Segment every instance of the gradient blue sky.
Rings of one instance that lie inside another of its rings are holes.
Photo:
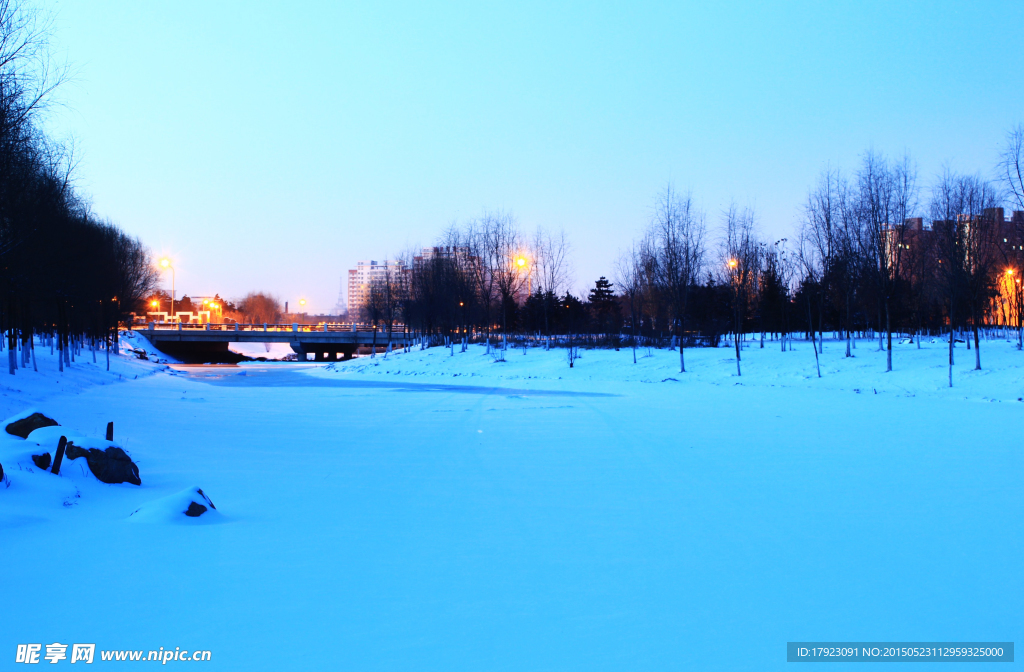
[[[615,258],[647,223],[655,194],[668,182],[692,191],[715,228],[730,200],[755,207],[765,236],[789,236],[808,188],[826,163],[852,170],[868,147],[890,154],[912,153],[925,185],[944,166],[992,175],[1006,131],[1024,120],[1022,105],[1024,2],[578,3],[417,3],[113,2],[65,0],[54,4],[54,48],[72,62],[77,77],[58,94],[65,105],[51,119],[53,132],[75,136],[81,157],[78,185],[96,211],[176,260],[178,293],[235,295],[262,288],[293,302],[304,295],[314,311],[333,307],[342,277],[355,262],[430,243],[448,223],[502,207],[515,213],[524,229],[564,227],[572,243],[577,288],[613,271]]]

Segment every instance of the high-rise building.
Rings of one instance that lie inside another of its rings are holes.
[[[357,262],[357,267],[348,271],[348,305],[349,313],[352,319],[358,319],[369,298],[370,287],[374,281],[382,281],[390,277],[394,281],[400,283],[407,282],[408,269],[402,260],[386,260],[382,261],[370,260]]]

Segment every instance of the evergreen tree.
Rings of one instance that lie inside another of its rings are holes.
[[[620,317],[620,309],[613,290],[613,284],[607,280],[605,276],[601,276],[595,283],[595,287],[590,290],[588,299],[596,322],[597,330],[601,333],[607,333],[616,327]]]

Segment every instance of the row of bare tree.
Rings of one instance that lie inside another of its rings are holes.
[[[887,352],[887,370],[892,370],[893,332],[919,335],[970,328],[973,336],[976,368],[981,368],[979,328],[987,324],[1013,324],[1017,327],[1018,347],[1024,345],[1024,293],[1019,282],[1024,262],[1024,211],[1006,219],[999,204],[1005,200],[997,185],[979,176],[944,171],[923,196],[910,158],[891,160],[870,151],[852,175],[827,168],[809,193],[794,243],[759,239],[754,211],[733,206],[723,213],[718,243],[709,244],[705,213],[695,206],[692,197],[668,187],[658,198],[652,223],[619,262],[617,277],[625,321],[635,343],[642,330],[660,322],[673,331],[680,355],[680,372],[685,372],[684,347],[704,331],[721,329],[707,315],[719,320],[728,312],[738,375],[741,371],[741,341],[745,333],[761,331],[778,333],[784,350],[791,331],[803,330],[813,342],[817,360],[826,330],[843,333],[847,356],[852,356],[854,332],[876,331],[880,348]],[[1009,197],[1024,210],[1024,129],[1012,132],[1002,167]],[[703,295],[703,305],[693,308],[694,295]],[[950,372],[955,338],[950,336]]]
[[[360,318],[385,331],[389,342],[394,325],[399,323],[452,346],[461,337],[463,350],[471,333],[484,333],[489,351],[495,332],[502,334],[502,348],[507,347],[507,335],[517,322],[517,312],[530,293],[561,295],[568,280],[568,243],[563,233],[553,234],[540,229],[531,237],[525,236],[511,212],[493,212],[461,224],[450,226],[433,247],[404,254],[400,264],[384,264],[376,277],[371,280],[365,305],[359,307]]]
[[[0,0],[0,294],[0,326],[6,334],[10,374],[19,367],[34,366],[34,334],[43,334],[61,350],[60,367],[70,364],[76,351],[87,341],[95,347],[100,340],[109,347],[117,340],[117,326],[155,284],[155,273],[148,252],[138,239],[127,235],[112,224],[96,219],[70,186],[74,159],[68,147],[52,141],[39,130],[39,115],[45,110],[51,93],[63,81],[66,70],[52,65],[49,56],[46,25],[34,11],[12,0]]]

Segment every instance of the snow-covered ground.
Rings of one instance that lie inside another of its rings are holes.
[[[145,338],[128,331],[120,340],[122,356],[111,357],[108,372],[105,354],[102,350],[96,351],[94,364],[93,352],[87,349],[75,357],[75,361],[63,374],[59,372],[56,357],[50,354],[49,348],[36,343],[36,372],[30,363],[27,369],[19,368],[13,377],[8,372],[8,353],[5,347],[0,354],[0,418],[11,416],[28,407],[38,405],[51,398],[80,394],[97,386],[108,385],[151,375],[155,372],[167,368],[156,363],[140,359],[133,351],[137,349],[156,354],[161,358],[167,357],[154,350]]]
[[[0,670],[12,666],[16,643],[96,643],[98,650],[207,649],[213,654],[205,669],[516,670],[783,669],[786,641],[1021,641],[1024,461],[1020,448],[1024,355],[1005,342],[983,342],[983,372],[973,372],[973,354],[959,346],[953,390],[946,386],[944,343],[898,347],[894,373],[884,374],[884,356],[862,340],[852,361],[842,358],[842,344],[827,342],[818,380],[809,343],[782,354],[775,344],[744,349],[743,377],[736,377],[730,350],[688,350],[686,375],[677,373],[678,353],[613,351],[584,351],[571,371],[562,351],[509,351],[499,364],[478,347],[453,355],[441,348],[333,364],[247,364],[240,367],[175,367],[119,358],[109,374],[77,364],[61,378],[47,352],[40,352],[40,372],[22,371],[2,383],[7,416],[33,407],[56,418],[69,433],[100,437],[107,421],[115,422],[115,439],[139,466],[142,486],[100,484],[83,469],[44,474],[26,456],[40,447],[3,434],[0,453],[11,487],[0,487],[0,572],[4,578],[0,625]],[[175,513],[199,487],[216,507],[217,517],[189,519]]]
[[[632,350],[584,349],[570,370],[565,350],[507,349],[503,361],[497,361],[496,350],[489,357],[484,346],[474,345],[465,353],[444,348],[414,349],[412,353],[360,358],[309,372],[316,376],[376,379],[381,375],[411,381],[442,381],[461,384],[495,384],[562,389],[618,389],[624,383],[696,384],[763,387],[813,391],[831,390],[855,393],[1016,402],[1024,398],[1024,356],[1010,340],[982,341],[982,370],[975,371],[975,352],[957,342],[954,353],[953,388],[948,387],[948,341],[925,337],[920,344],[894,341],[893,372],[885,373],[886,353],[878,349],[878,340],[859,340],[847,359],[844,341],[826,341],[820,357],[821,379],[818,375],[811,341],[796,341],[788,351],[782,353],[779,342],[748,340],[741,351],[741,376],[737,376],[734,347],[687,349],[684,354],[688,372],[680,374],[679,351],[638,348],[634,365]]]

